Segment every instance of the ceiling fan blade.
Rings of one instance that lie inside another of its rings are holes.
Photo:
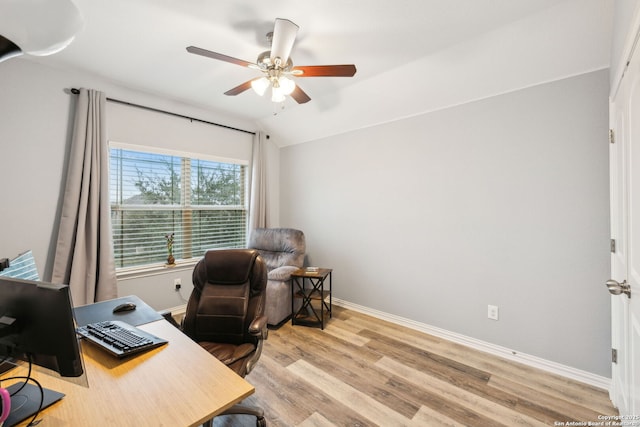
[[[286,64],[292,49],[299,27],[294,23],[286,19],[277,18],[275,22],[272,40],[271,52],[270,56],[272,63],[275,63],[275,59],[279,57],[282,61],[282,67]]]
[[[252,67],[256,65],[253,63],[232,57],[222,54],[193,46],[190,46],[185,49],[191,53],[223,61],[246,67]]]
[[[344,65],[332,65],[310,66],[295,66],[292,70],[292,74],[297,77],[352,77],[357,72],[355,65],[351,64],[346,64]]]
[[[253,81],[258,79],[253,79],[251,80],[243,83],[225,92],[224,94],[228,96],[234,96],[244,92],[245,91],[251,88],[251,84]]]
[[[298,104],[303,104],[311,100],[311,99],[297,84],[294,90],[290,95]]]

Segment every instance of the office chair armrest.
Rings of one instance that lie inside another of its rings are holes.
[[[268,334],[267,323],[267,317],[263,315],[264,316],[259,316],[255,318],[252,322],[249,327],[249,333],[253,336],[257,337],[260,339],[266,339]]]
[[[171,324],[177,328],[181,330],[182,330],[181,326],[175,319],[170,311],[163,311],[159,314],[166,320]]]
[[[246,367],[246,374],[250,373],[260,357],[262,351],[264,340],[266,340],[268,335],[267,322],[267,317],[263,315],[256,317],[252,322],[249,327],[249,333],[258,339],[256,344],[256,348],[254,353],[252,357],[248,360]]]

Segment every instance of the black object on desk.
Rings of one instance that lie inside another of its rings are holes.
[[[10,414],[3,425],[6,427],[11,427],[32,416],[37,412],[49,406],[66,396],[62,393],[45,388],[42,389],[42,395],[39,387],[28,383],[19,382],[8,387],[7,390],[12,397],[12,405]],[[21,404],[14,406],[14,402],[18,402]]]
[[[131,295],[114,299],[77,307],[74,310],[77,326],[82,327],[94,323],[110,320],[118,320],[123,321],[133,326],[137,326],[163,319],[163,316],[143,301],[137,296]],[[121,304],[129,302],[135,304],[136,308],[130,311],[125,311],[117,313],[113,313],[113,309]]]

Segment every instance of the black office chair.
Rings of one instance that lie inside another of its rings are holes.
[[[194,288],[188,302],[182,328],[187,335],[241,376],[247,375],[255,365],[261,354],[263,342],[267,337],[267,319],[264,315],[267,278],[266,266],[256,250],[246,249],[208,250],[203,259],[196,264],[193,273]],[[256,416],[256,426],[266,427],[263,409],[237,404],[220,415],[247,414]],[[212,420],[208,420],[204,427],[212,427]]]

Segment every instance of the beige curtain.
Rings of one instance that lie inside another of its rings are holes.
[[[249,222],[248,227],[250,231],[256,228],[263,228],[267,227],[268,220],[267,216],[266,171],[266,135],[262,132],[256,132],[253,139],[252,168],[251,196],[249,210]]]
[[[117,289],[112,244],[109,198],[108,150],[106,137],[105,112],[106,97],[104,93],[93,90],[81,89],[77,99],[74,125],[69,158],[67,176],[52,275],[52,282],[70,284],[74,305],[82,305],[117,297]]]

